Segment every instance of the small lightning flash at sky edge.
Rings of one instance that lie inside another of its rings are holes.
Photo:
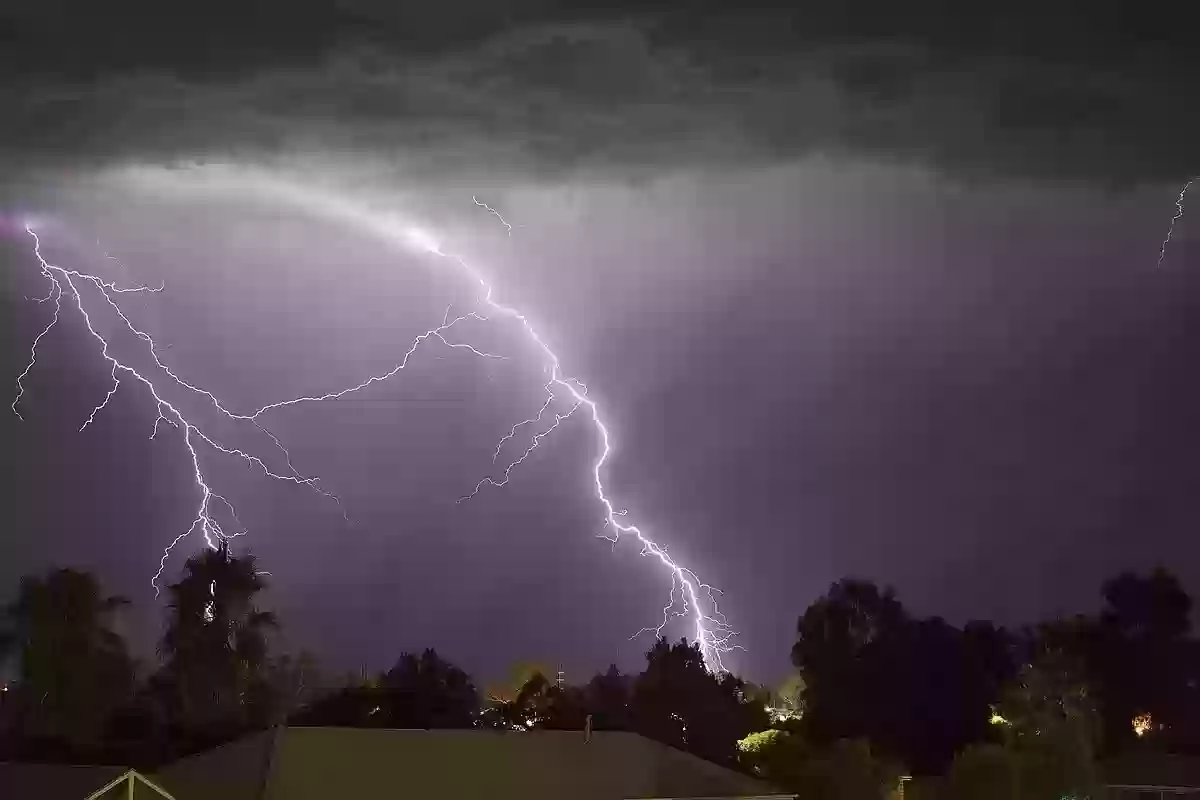
[[[1177,223],[1182,217],[1184,213],[1184,209],[1183,205],[1189,188],[1199,177],[1193,177],[1186,182],[1182,188],[1175,202],[1176,210],[1169,224],[1167,232],[1160,248],[1160,254],[1157,262],[1157,266],[1161,267],[1163,263],[1167,247],[1170,242]]]
[[[472,195],[472,200],[475,205],[482,208],[497,218],[501,224],[505,227],[508,235],[511,236],[513,228],[511,224],[506,221],[499,211],[492,207],[488,204],[479,200],[476,196]]]

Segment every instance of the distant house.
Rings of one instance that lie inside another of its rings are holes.
[[[181,760],[160,770],[154,779],[178,800],[316,800],[368,798],[437,798],[441,800],[506,800],[617,800],[687,798],[761,800],[795,798],[755,779],[631,733],[554,731],[506,732],[475,730],[407,730],[287,727],[256,735]]]

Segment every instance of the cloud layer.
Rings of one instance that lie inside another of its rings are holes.
[[[531,172],[620,168],[633,177],[646,168],[774,162],[817,153],[926,164],[957,175],[1077,179],[1099,184],[1178,179],[1199,169],[1200,113],[1187,99],[1196,73],[1194,56],[1167,19],[1132,19],[1092,7],[1085,17],[934,10],[824,12],[820,15],[728,12],[700,3],[676,12],[603,17],[546,3],[518,3],[505,15],[450,3],[413,14],[370,2],[341,3],[325,9],[263,1],[227,9],[209,6],[189,17],[141,1],[111,6],[44,3],[0,16],[0,50],[9,79],[0,84],[0,103],[7,121],[0,148],[11,165],[74,165],[96,161],[251,160],[307,153],[364,153],[436,167]]]

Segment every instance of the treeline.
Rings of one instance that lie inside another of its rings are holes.
[[[728,673],[714,675],[707,670],[698,647],[682,640],[673,644],[659,638],[647,653],[644,672],[627,676],[613,666],[581,685],[572,685],[547,677],[548,670],[533,669],[507,687],[495,688],[482,697],[467,674],[429,649],[420,655],[404,654],[391,670],[357,686],[348,687],[320,699],[294,715],[293,723],[310,725],[395,728],[479,728],[519,732],[534,730],[633,730],[731,768],[738,765],[738,741],[771,724],[763,691]]]
[[[831,753],[884,780],[901,770],[915,776],[946,775],[940,788],[954,798],[1097,797],[1104,760],[1133,751],[1200,755],[1200,642],[1191,636],[1191,599],[1172,575],[1160,569],[1144,576],[1124,572],[1103,583],[1098,613],[1051,620],[1014,631],[980,620],[957,628],[938,617],[919,618],[909,614],[891,590],[852,578],[837,582],[800,617],[791,659],[805,682],[802,719],[790,728],[753,737],[743,744],[744,760],[760,773],[792,788],[808,786],[815,752]]]
[[[273,613],[256,608],[253,598],[266,586],[251,557],[233,558],[223,549],[204,552],[188,560],[179,581],[164,588],[168,599],[158,661],[149,672],[134,660],[116,627],[118,613],[128,600],[106,594],[93,574],[60,568],[43,575],[24,577],[0,624],[0,654],[15,677],[0,696],[0,759],[152,765],[219,742],[277,719],[303,678],[307,658],[269,657],[268,642],[278,624]]]
[[[329,691],[311,656],[270,653],[280,623],[271,612],[257,608],[254,597],[267,585],[252,556],[234,557],[224,549],[202,552],[187,561],[179,581],[167,587],[166,619],[157,662],[149,672],[132,659],[114,621],[125,600],[106,595],[93,575],[65,568],[22,579],[15,599],[5,608],[0,651],[15,667],[15,679],[0,696],[0,760],[92,762],[152,766],[278,723],[396,728],[585,729],[635,730],[729,766],[737,766],[737,740],[769,723],[759,690],[732,675],[708,673],[698,647],[660,640],[648,651],[646,669],[638,675],[622,675],[615,666],[579,687],[548,679],[544,670],[526,669],[510,684],[482,694],[467,673],[430,649],[418,654],[401,654],[392,668],[378,675],[342,679],[342,687]]]
[[[912,616],[890,589],[848,578],[834,584],[799,617],[791,677],[775,691],[707,668],[696,645],[655,641],[639,674],[623,674],[614,666],[580,684],[566,683],[546,668],[520,667],[509,683],[481,692],[467,673],[432,650],[402,654],[387,672],[345,680],[331,692],[317,676],[313,658],[271,653],[279,621],[254,603],[265,581],[252,560],[219,549],[190,558],[179,581],[170,587],[158,663],[148,673],[133,662],[112,621],[124,601],[105,595],[92,575],[67,569],[24,579],[7,613],[2,644],[16,666],[17,678],[0,697],[0,758],[152,765],[280,722],[382,728],[487,728],[514,732],[544,729],[632,730],[718,763],[752,772],[807,797],[879,798],[895,787],[901,775],[946,776],[938,786],[952,798],[1093,797],[1102,779],[1098,765],[1109,756],[1134,750],[1200,754],[1200,643],[1190,635],[1191,599],[1170,573],[1122,574],[1104,583],[1098,613],[1011,630],[982,621],[954,627],[941,618]]]

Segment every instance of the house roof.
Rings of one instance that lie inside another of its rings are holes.
[[[1133,753],[1107,761],[1103,766],[1105,781],[1109,786],[1148,786],[1182,788],[1200,788],[1200,759],[1194,757],[1151,753]]]
[[[228,800],[325,800],[330,797],[423,796],[445,799],[518,797],[530,800],[570,797],[582,800],[629,800],[636,798],[740,798],[787,797],[765,783],[631,733],[595,732],[588,741],[582,732],[562,731],[505,732],[474,730],[406,730],[290,727],[254,736],[171,764],[156,777],[178,800],[199,800],[218,796]]]
[[[0,762],[0,798],[38,798],[42,800],[82,800],[114,779],[127,772],[127,768],[112,766],[80,766],[57,764],[35,764]]]

